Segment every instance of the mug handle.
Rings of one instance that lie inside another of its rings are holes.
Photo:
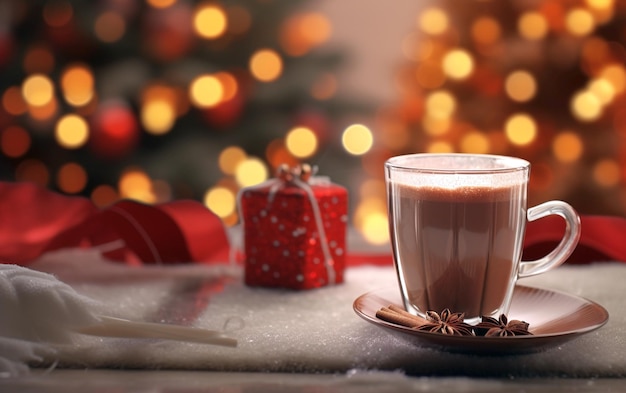
[[[562,201],[553,200],[541,204],[528,209],[527,216],[528,221],[533,221],[553,214],[560,216],[565,219],[566,225],[564,236],[556,248],[547,255],[535,261],[521,261],[519,267],[518,278],[523,278],[543,273],[562,264],[572,253],[576,247],[580,238],[581,230],[580,218],[576,211],[568,204]]]

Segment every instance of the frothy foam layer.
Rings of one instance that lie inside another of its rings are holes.
[[[501,156],[453,154],[451,155],[415,155],[401,156],[390,159],[387,164],[387,168],[394,168],[389,172],[390,181],[399,184],[417,187],[432,187],[448,189],[471,187],[507,187],[520,184],[528,180],[529,166],[527,161],[517,158]]]

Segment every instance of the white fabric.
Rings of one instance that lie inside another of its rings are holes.
[[[95,253],[66,251],[46,256],[31,267],[53,273],[82,295],[95,300],[100,312],[128,319],[182,324],[217,330],[225,330],[240,341],[238,347],[232,348],[158,340],[102,338],[74,335],[67,343],[47,346],[45,351],[36,351],[32,343],[20,358],[45,367],[58,361],[58,367],[96,368],[191,369],[221,371],[342,372],[355,369],[372,370],[401,370],[411,375],[448,375],[510,377],[546,376],[601,377],[626,376],[626,312],[623,308],[623,283],[626,279],[626,263],[608,263],[580,266],[564,266],[543,275],[523,280],[523,284],[564,291],[591,299],[603,305],[609,311],[610,320],[604,327],[558,347],[534,354],[507,356],[483,356],[456,354],[420,347],[360,319],[352,309],[353,300],[364,292],[396,285],[393,268],[366,266],[347,269],[345,284],[306,291],[296,291],[246,287],[242,282],[239,267],[190,265],[172,267],[134,268],[102,261]],[[14,372],[22,370],[13,362]]]

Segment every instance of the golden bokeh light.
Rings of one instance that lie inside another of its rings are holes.
[[[615,160],[606,158],[599,161],[593,166],[593,179],[599,186],[607,188],[613,187],[619,184],[621,176],[621,170],[619,164]]]
[[[602,69],[600,73],[600,77],[610,82],[614,89],[615,94],[619,94],[623,93],[626,89],[626,69],[624,65],[615,63],[616,64],[610,64],[606,66]]]
[[[368,152],[372,147],[374,142],[373,133],[369,128],[362,124],[352,124],[345,129],[342,134],[342,146],[350,155],[362,155]]]
[[[27,104],[34,107],[42,107],[48,105],[54,98],[54,87],[50,78],[42,74],[34,74],[26,78],[22,85],[22,95]]]
[[[548,29],[548,23],[545,17],[539,12],[530,11],[522,14],[518,21],[518,30],[520,35],[525,38],[531,40],[538,40],[543,38],[547,35]]]
[[[589,7],[594,9],[603,10],[611,9],[615,6],[614,5],[615,0],[585,0],[585,2]]]
[[[268,179],[268,169],[261,159],[254,157],[248,157],[238,165],[235,171],[235,179],[240,187],[247,187],[256,185],[261,183]]]
[[[205,194],[203,198],[204,205],[219,217],[221,218],[225,218],[233,214],[236,210],[237,205],[236,196],[229,188],[217,186],[208,190]]]
[[[191,83],[189,89],[189,97],[193,104],[201,108],[210,108],[216,106],[222,101],[224,94],[224,88],[219,78],[214,75],[204,74],[195,78]]]
[[[65,100],[71,105],[77,107],[86,105],[91,101],[94,96],[94,78],[90,69],[86,66],[82,64],[74,64],[66,67],[62,73],[60,83]]]
[[[510,73],[505,80],[505,90],[508,96],[513,100],[519,102],[526,102],[532,99],[536,95],[537,89],[537,84],[535,79],[530,72],[523,70],[518,70]]]
[[[113,43],[118,41],[123,37],[126,32],[126,22],[122,16],[118,12],[112,11],[104,11],[96,19],[94,25],[94,33],[99,40],[106,43]]]
[[[602,105],[606,105],[610,104],[613,100],[615,96],[615,89],[613,85],[610,81],[604,78],[598,78],[590,81],[588,88],[589,92],[596,96]]]
[[[583,142],[579,135],[571,131],[565,131],[558,134],[554,139],[552,145],[552,150],[554,155],[560,162],[567,163],[575,162],[581,158],[584,148]]]
[[[229,146],[224,149],[220,152],[218,159],[218,164],[221,171],[225,174],[230,175],[234,175],[236,171],[237,166],[247,158],[247,155],[244,150],[237,146]]]
[[[223,8],[217,5],[209,3],[203,3],[195,11],[193,22],[193,26],[196,33],[201,37],[207,39],[215,39],[223,35],[227,28],[228,22],[227,15]]]
[[[32,140],[27,131],[23,128],[16,125],[5,127],[0,136],[0,149],[5,156],[13,158],[17,158],[23,156],[30,148]]]
[[[86,186],[88,178],[86,170],[79,164],[72,162],[63,165],[59,170],[57,174],[56,181],[58,188],[65,193],[70,194],[76,194],[82,191]]]
[[[461,139],[460,144],[460,150],[465,153],[484,154],[488,153],[490,149],[490,141],[488,137],[483,133],[478,131],[470,131],[464,135]]]
[[[146,0],[147,4],[155,8],[167,8],[173,5],[178,1],[176,0]]]
[[[449,77],[453,79],[460,80],[464,79],[470,76],[474,69],[474,61],[470,53],[463,49],[455,49],[450,51],[444,56],[442,65],[444,73]]]
[[[506,120],[505,127],[505,133],[508,140],[514,145],[523,146],[527,145],[534,141],[537,135],[537,126],[533,118],[527,114],[519,113],[521,114],[514,114]]]
[[[300,126],[289,130],[285,137],[285,146],[292,155],[299,158],[307,158],[312,156],[317,151],[318,143],[318,139],[315,133],[309,128]]]
[[[570,105],[571,113],[579,120],[585,122],[591,122],[597,120],[602,114],[603,105],[596,95],[589,91],[585,90],[577,93],[573,96]]]
[[[158,99],[149,99],[141,106],[140,113],[140,120],[146,132],[155,135],[163,135],[171,130],[176,120],[176,110],[171,102],[167,100],[156,98]]]
[[[567,29],[572,35],[579,36],[584,36],[588,35],[593,31],[595,27],[595,23],[593,15],[587,10],[582,8],[574,8],[567,13],[565,20],[565,24]]]
[[[380,198],[372,197],[366,197],[360,201],[355,210],[354,217],[354,224],[357,229],[370,244],[385,244],[389,239],[389,234],[387,216],[386,203],[384,197]]]
[[[250,58],[249,67],[251,74],[258,80],[264,82],[271,82],[279,78],[282,73],[283,67],[282,59],[276,51],[269,49],[262,49],[255,52]]]
[[[455,111],[457,105],[455,97],[448,90],[439,90],[431,93],[426,97],[425,106],[428,116],[437,119],[449,119]]]
[[[433,117],[427,114],[422,120],[422,126],[424,130],[428,135],[433,136],[440,136],[445,134],[449,131],[452,124],[450,118],[439,118]]]
[[[78,115],[74,114],[68,114],[59,119],[55,128],[55,138],[58,144],[63,147],[69,149],[76,149],[82,147],[87,141],[89,137],[89,126],[85,119]]]
[[[155,202],[156,198],[153,190],[151,178],[141,169],[128,169],[119,177],[118,186],[119,196],[122,198],[126,198],[150,204]]]
[[[441,34],[447,30],[449,25],[448,15],[446,13],[443,9],[436,7],[432,7],[424,10],[418,15],[418,19],[417,23],[421,30],[428,34],[435,35]]]

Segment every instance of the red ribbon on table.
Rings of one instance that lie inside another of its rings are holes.
[[[114,248],[104,253],[110,259],[133,264],[148,263],[159,263],[166,264],[191,262],[212,263],[229,261],[229,243],[226,231],[220,219],[199,202],[187,200],[178,201],[152,206],[128,200],[120,201],[108,207],[100,209],[85,198],[64,196],[29,183],[0,182],[0,263],[27,264],[46,252],[69,247],[94,247],[115,244]],[[584,263],[610,261],[626,261],[626,219],[621,217],[582,215],[581,220],[582,234],[577,248],[569,259],[567,263]],[[558,217],[548,217],[528,224],[524,247],[524,259],[529,260],[543,256],[555,247],[562,237],[565,228],[563,220]],[[375,255],[362,255],[351,253],[348,257],[348,265],[372,263],[377,264],[391,264],[390,253]]]
[[[220,262],[228,262],[229,243],[225,229],[220,219],[199,202],[187,200],[152,206],[129,200],[123,200],[100,210],[86,198],[64,196],[29,183],[12,183],[0,182],[0,262],[26,264],[48,251],[72,247],[94,247],[107,245],[104,255],[110,259],[133,264],[145,263]]]

